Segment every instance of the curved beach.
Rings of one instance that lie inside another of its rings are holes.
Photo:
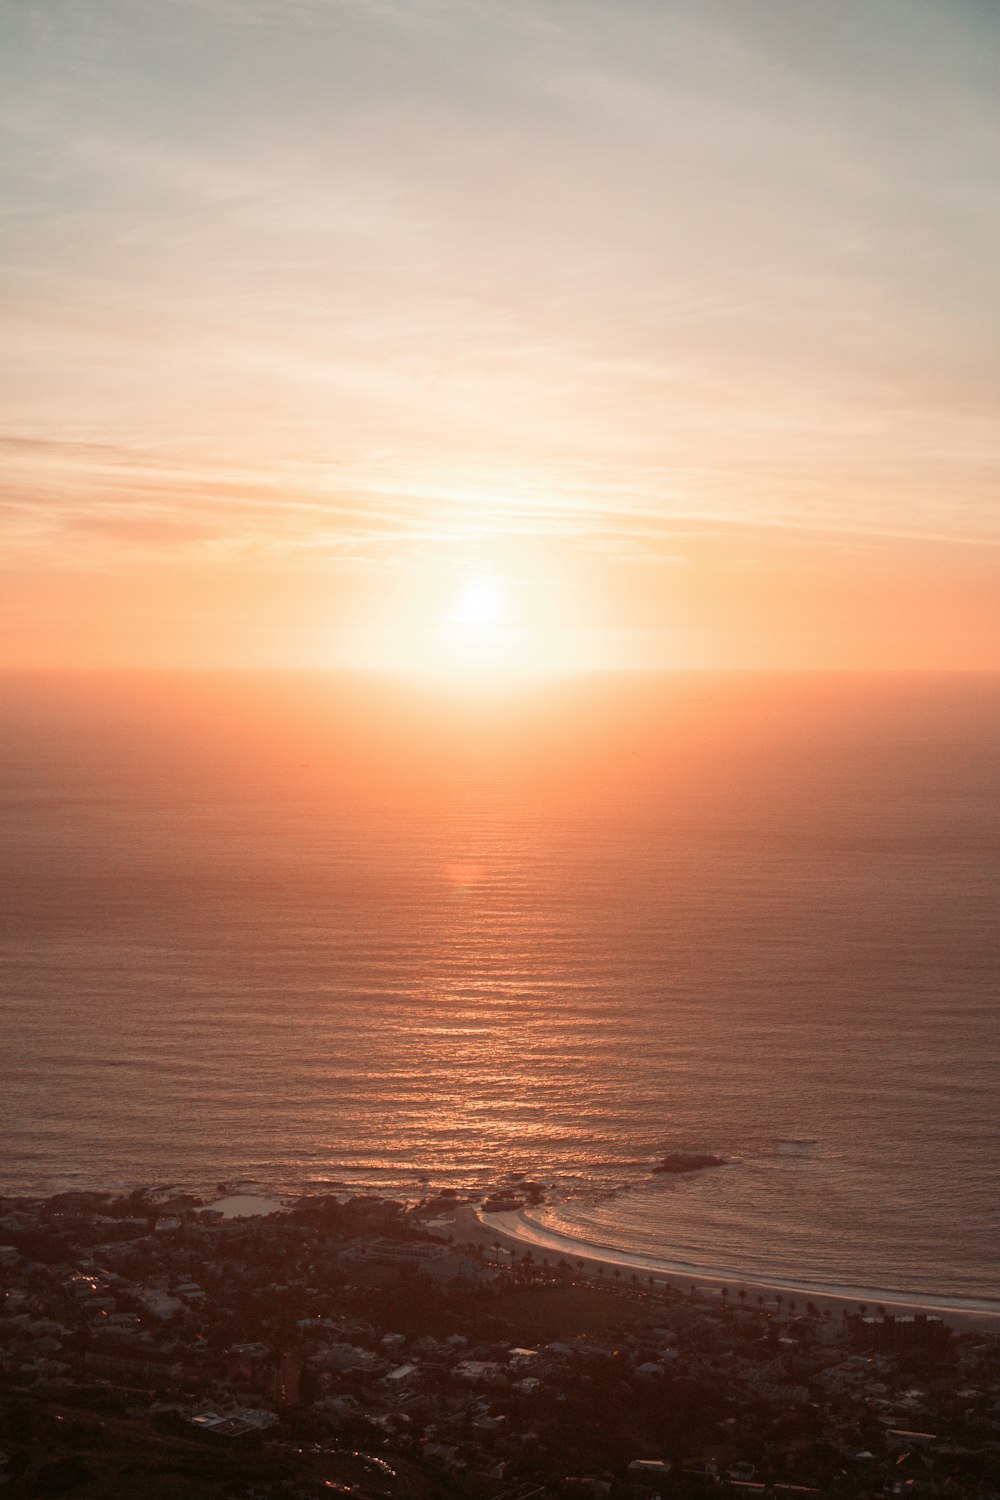
[[[783,1277],[748,1276],[731,1269],[702,1266],[586,1242],[547,1228],[524,1209],[489,1213],[478,1209],[462,1220],[462,1231],[475,1224],[481,1242],[502,1244],[511,1249],[530,1249],[585,1263],[590,1268],[604,1267],[649,1275],[687,1291],[693,1285],[707,1294],[720,1294],[723,1287],[770,1299],[805,1298],[822,1308],[858,1310],[859,1305],[889,1309],[898,1314],[924,1313],[946,1318],[950,1322],[996,1328],[1000,1322],[1000,1304],[983,1299],[963,1299],[928,1293],[915,1294],[868,1286],[820,1284]]]

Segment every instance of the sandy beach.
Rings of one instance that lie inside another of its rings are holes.
[[[286,1206],[283,1200],[276,1197],[259,1194],[240,1193],[227,1195],[205,1205],[205,1210],[217,1213],[224,1219],[231,1219],[269,1216],[279,1212]]]
[[[585,1274],[600,1275],[599,1268],[650,1278],[688,1294],[693,1286],[700,1298],[721,1297],[724,1287],[734,1304],[742,1291],[748,1304],[758,1306],[761,1297],[766,1305],[803,1307],[808,1302],[839,1317],[845,1309],[856,1313],[862,1305],[870,1312],[882,1309],[900,1317],[922,1313],[940,1317],[956,1328],[981,1328],[995,1331],[1000,1325],[1000,1312],[985,1306],[967,1305],[959,1307],[946,1298],[914,1298],[875,1289],[819,1289],[803,1283],[744,1278],[671,1263],[665,1259],[587,1245],[546,1230],[520,1210],[490,1214],[468,1204],[456,1208],[452,1237],[457,1241],[471,1242],[493,1248],[498,1244],[510,1252],[531,1250],[537,1258],[554,1263],[562,1258],[574,1265],[582,1262]]]

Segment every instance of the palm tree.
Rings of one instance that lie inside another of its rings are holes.
[[[747,1292],[745,1288],[740,1287],[737,1294],[742,1309],[745,1307]]]

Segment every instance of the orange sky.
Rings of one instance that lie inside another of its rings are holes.
[[[1000,11],[977,0],[891,0],[872,8],[819,0],[377,0],[56,0],[4,10],[4,346],[0,664],[16,666],[362,666],[489,673],[538,667],[1000,667],[999,328]]]

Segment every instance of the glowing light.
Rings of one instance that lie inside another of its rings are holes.
[[[401,576],[383,598],[380,611],[359,624],[352,651],[350,664],[452,682],[463,692],[493,692],[547,675],[615,665],[606,640],[581,627],[581,603],[557,572],[540,566],[537,558],[518,556],[510,546],[489,565],[468,561],[464,567],[449,558],[429,559],[426,568]]]
[[[509,593],[500,580],[490,574],[473,573],[462,582],[453,606],[442,620],[438,639],[437,668],[447,672],[496,674],[519,670],[525,657],[523,634],[512,619]]]
[[[467,580],[461,591],[455,616],[456,621],[483,626],[495,625],[504,618],[507,612],[507,601],[499,584],[491,577],[484,575],[476,575]]]

